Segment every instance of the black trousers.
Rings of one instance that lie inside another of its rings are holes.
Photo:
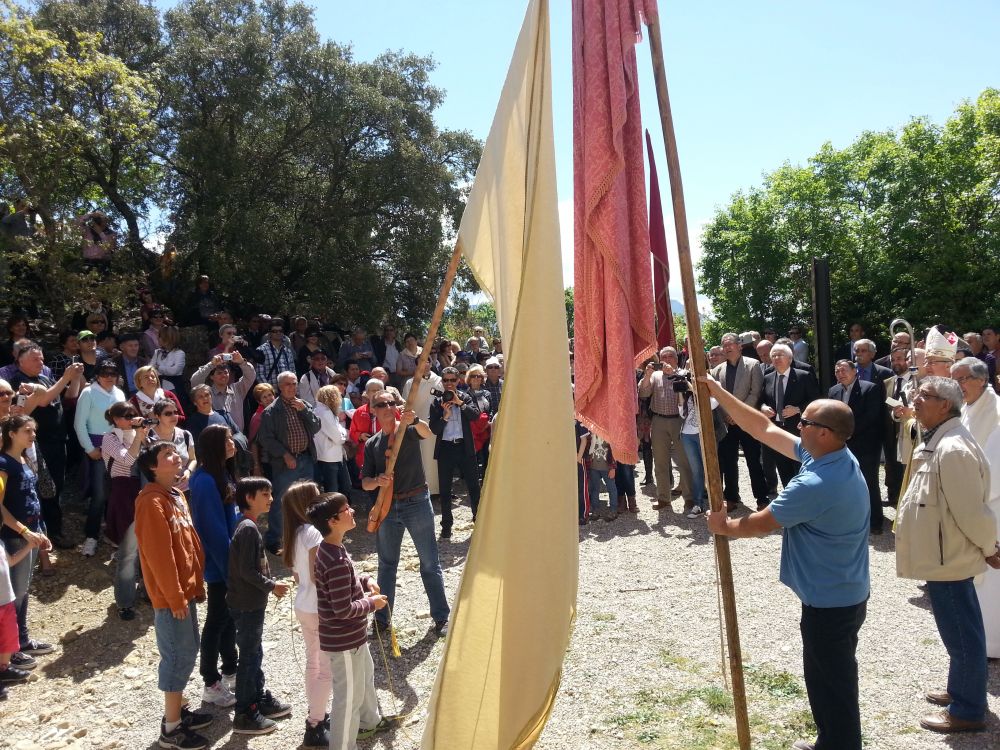
[[[880,461],[880,446],[872,450],[854,453],[857,460],[868,489],[871,513],[870,524],[871,528],[881,530],[884,522],[884,515],[881,503],[881,492],[878,480],[878,472]]]
[[[777,473],[781,480],[782,487],[786,487],[798,472],[800,467],[800,462],[790,458],[766,446],[763,446],[763,454],[768,457],[771,463],[776,467]]]
[[[202,628],[200,647],[200,661],[199,670],[206,686],[215,684],[222,678],[218,668],[219,657],[222,657],[222,673],[231,675],[236,673],[238,662],[236,639],[236,628],[226,601],[227,585],[222,582],[206,582],[207,604],[207,611]]]
[[[739,427],[734,424],[728,426],[727,436],[719,442],[718,448],[720,469],[724,482],[724,497],[727,502],[740,502],[739,487],[739,471],[738,467],[739,449],[742,448],[748,467],[753,495],[758,502],[767,502],[767,486],[761,464],[760,443]]]
[[[61,507],[61,497],[65,482],[66,464],[66,456],[65,435],[59,435],[56,440],[39,440],[36,447],[44,459],[56,487],[56,494],[54,498],[46,499],[41,499],[42,512],[47,534],[51,537],[58,537],[62,536],[63,517]]]
[[[898,503],[903,478],[905,471],[905,465],[896,459],[897,451],[897,438],[899,426],[890,421],[886,427],[883,443],[883,449],[885,457],[885,485],[887,489],[887,500],[891,506],[896,507]]]
[[[859,701],[858,668],[856,657],[859,631],[866,618],[867,600],[856,605],[843,607],[823,608],[813,607],[803,604],[800,626],[803,643],[804,676],[810,705],[818,732],[815,746],[816,750],[862,750]]]
[[[452,483],[456,470],[460,472],[468,488],[473,520],[475,520],[478,509],[480,495],[479,472],[476,454],[467,455],[464,441],[455,443],[441,440],[437,462],[441,511],[441,530],[450,532],[453,524],[452,494]]]

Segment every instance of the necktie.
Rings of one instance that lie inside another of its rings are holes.
[[[900,401],[900,396],[902,392],[903,378],[899,376],[897,376],[894,389],[893,398]]]
[[[776,383],[775,402],[775,408],[776,414],[775,421],[779,424],[783,424],[783,420],[782,413],[784,405],[784,390],[785,392],[784,380],[785,376],[782,374],[778,374]]]

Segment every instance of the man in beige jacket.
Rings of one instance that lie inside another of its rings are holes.
[[[981,449],[959,419],[964,397],[957,381],[933,376],[921,380],[912,404],[923,431],[922,440],[913,453],[909,485],[900,501],[896,529],[897,574],[901,577],[928,581],[927,590],[938,630],[950,658],[947,691],[928,691],[927,700],[946,709],[923,716],[919,724],[926,729],[944,733],[984,729],[987,706],[987,664],[983,618],[972,580],[989,566],[1000,567],[996,520],[988,506],[990,485],[989,465]]]

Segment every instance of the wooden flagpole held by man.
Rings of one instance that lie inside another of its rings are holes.
[[[461,241],[457,240],[440,290],[439,295],[423,348],[416,364],[414,378],[418,376],[429,357],[457,271],[462,255]],[[391,508],[394,483],[390,483],[381,487],[376,501],[368,515],[367,530],[372,533],[376,532]],[[398,421],[387,462],[385,473],[391,478],[401,444],[401,435],[405,433],[405,427]],[[416,384],[410,390],[403,410],[411,410],[419,389]],[[365,450],[362,445],[359,450]]]
[[[699,379],[706,375],[705,361],[695,354],[705,351],[700,326],[680,168],[667,85],[659,21],[655,3],[647,3],[646,16],[654,76],[666,154],[667,168],[671,191],[690,355],[690,365]],[[728,537],[716,536],[715,545],[722,594],[738,741],[741,750],[750,750],[751,742],[729,543]],[[702,435],[701,446],[712,512],[725,512],[710,398],[706,385],[697,381],[699,417]]]

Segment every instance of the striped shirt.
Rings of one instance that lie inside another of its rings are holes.
[[[357,576],[351,558],[343,546],[333,544],[323,541],[318,548],[314,569],[319,627],[320,649],[325,652],[341,652],[359,647],[367,642],[368,615],[374,608],[366,593],[370,580],[369,576]]]

